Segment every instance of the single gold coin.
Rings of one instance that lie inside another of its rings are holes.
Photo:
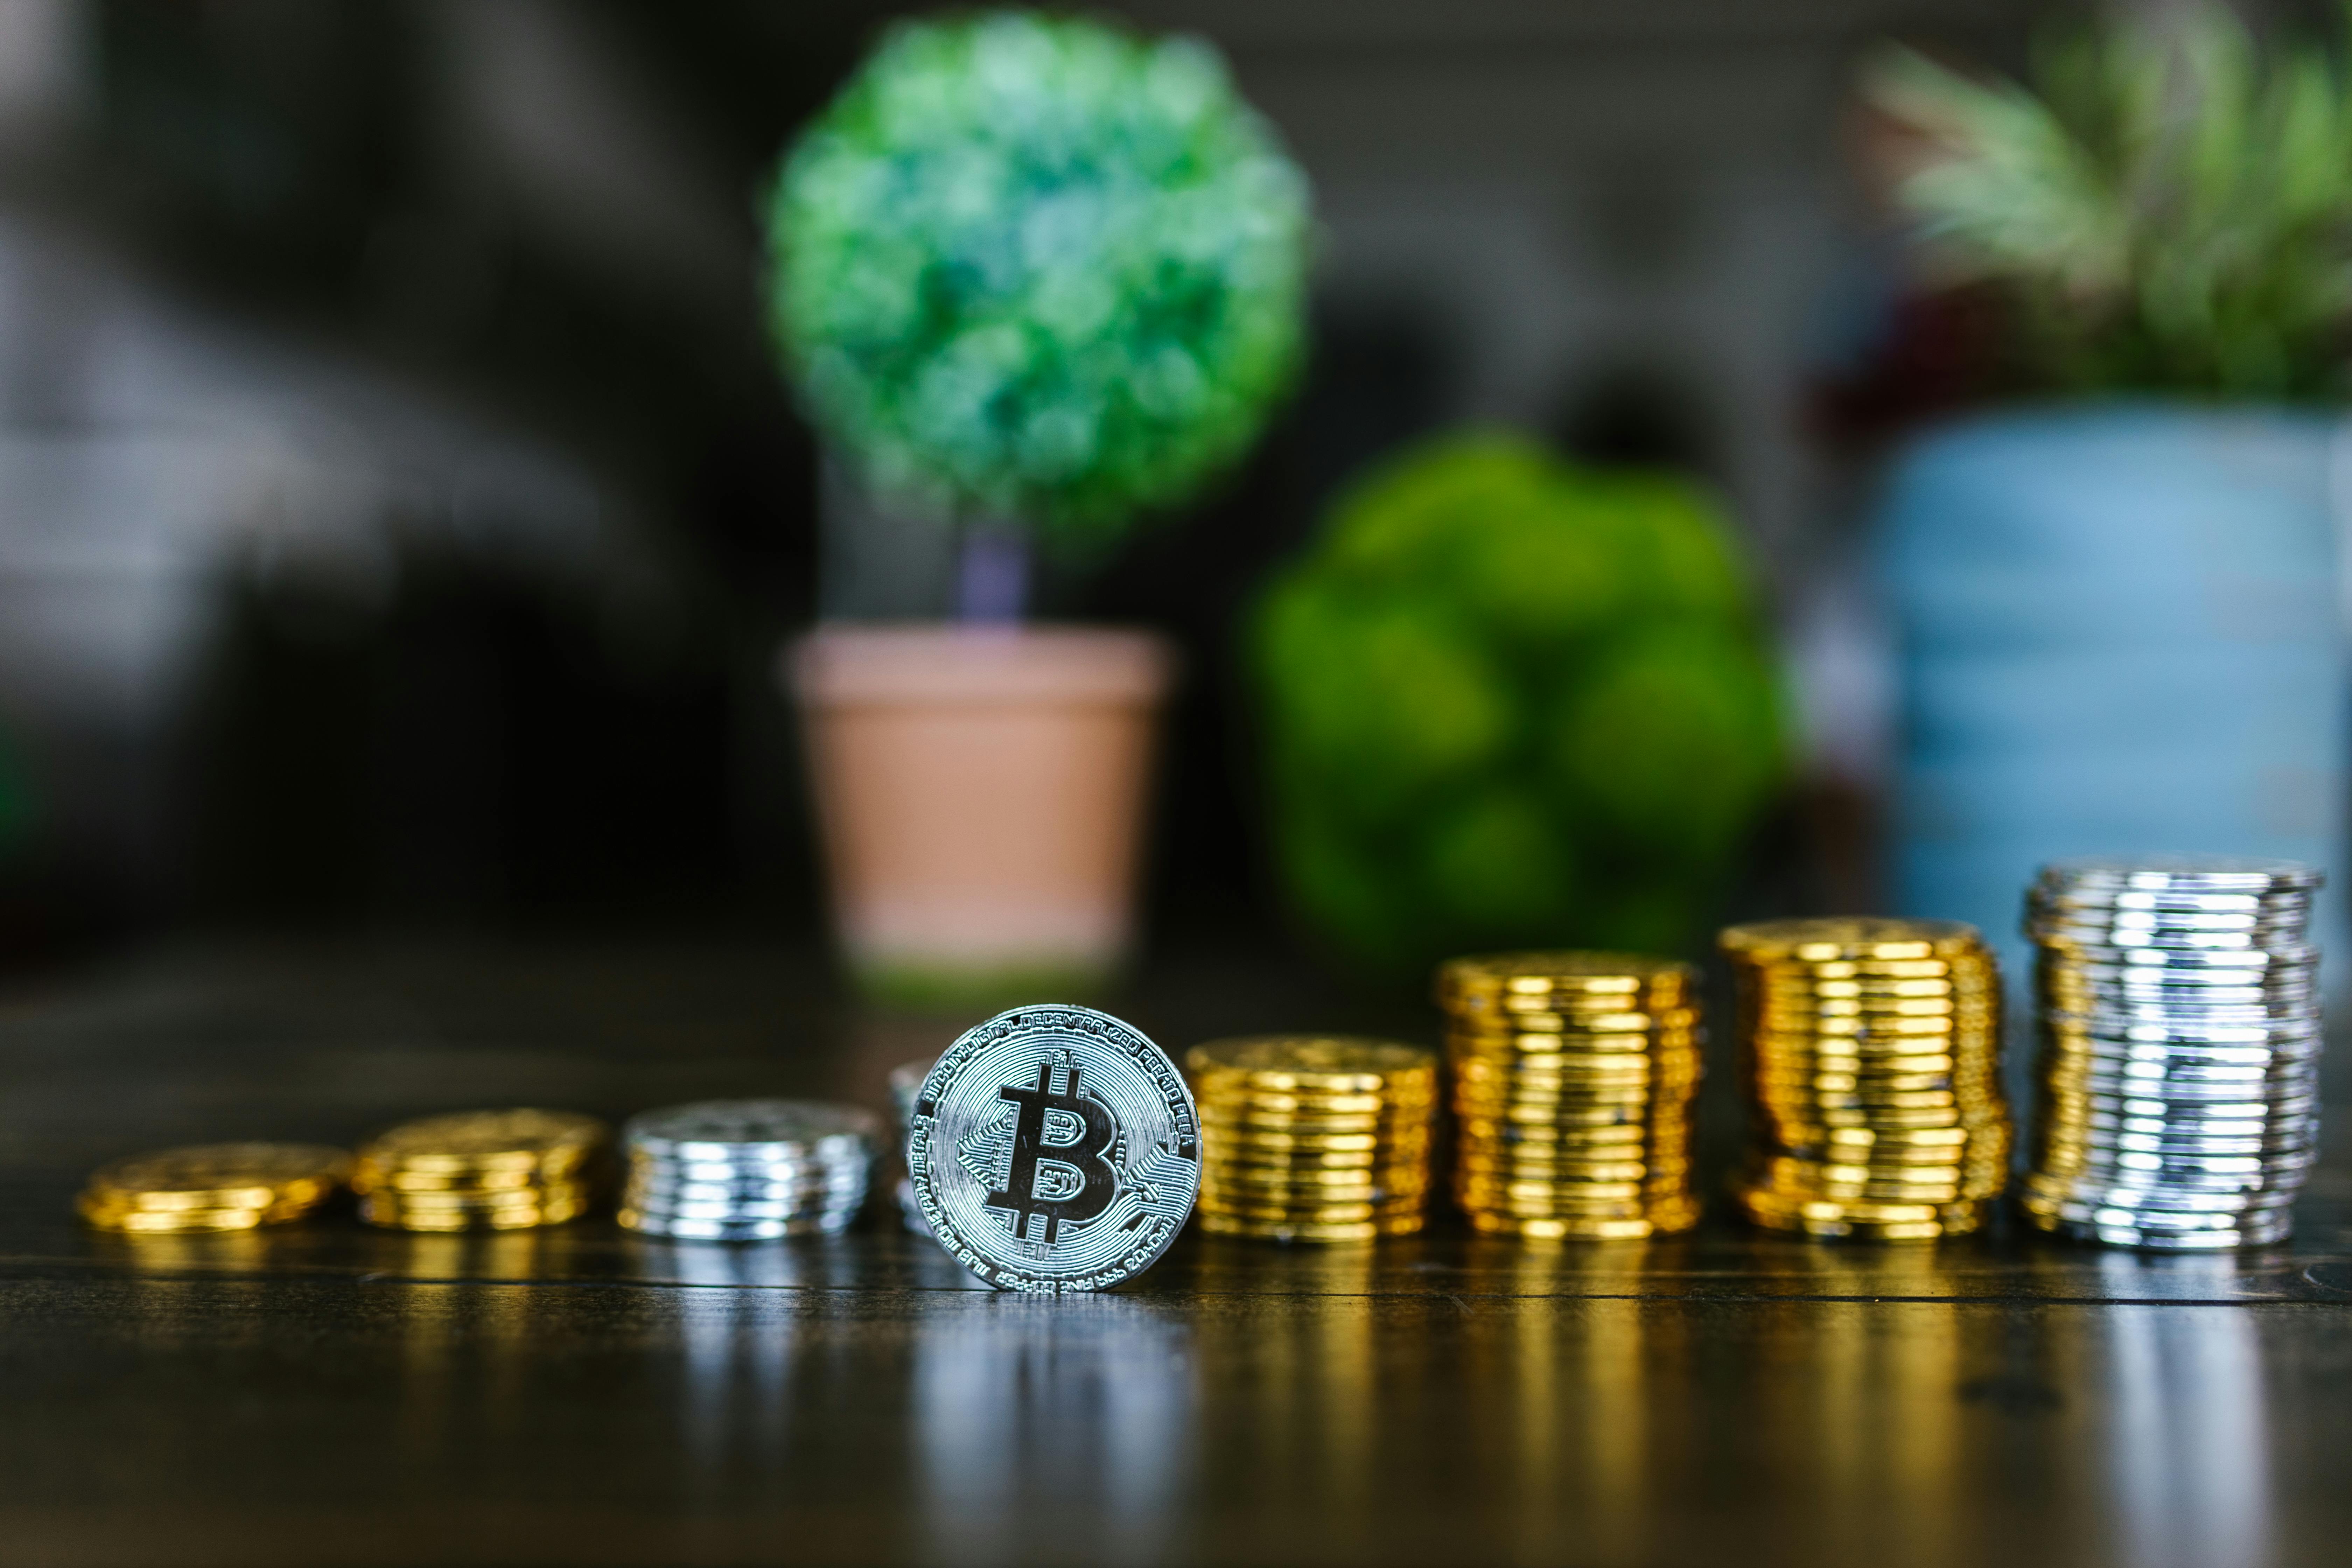
[[[1637,1240],[1689,1230],[1697,1223],[1702,1210],[1694,1203],[1686,1205],[1661,1205],[1654,1211],[1625,1218],[1527,1217],[1491,1211],[1471,1211],[1467,1216],[1472,1227],[1483,1234],[1507,1236],[1530,1241],[1570,1241]]]
[[[1203,1230],[1209,1234],[1264,1240],[1331,1244],[1369,1243],[1384,1237],[1413,1235],[1423,1229],[1425,1219],[1422,1214],[1400,1215],[1376,1220],[1349,1223],[1269,1222],[1203,1212],[1200,1217]]]
[[[1695,989],[1699,976],[1695,967],[1678,961],[1645,954],[1581,950],[1496,952],[1454,958],[1439,965],[1434,983],[1441,1004],[1454,995],[1547,994],[1556,991],[1612,992],[1665,988]]]
[[[1318,1201],[1342,1197],[1353,1201],[1416,1194],[1427,1190],[1429,1178],[1420,1173],[1394,1178],[1371,1173],[1329,1173],[1261,1174],[1222,1168],[1202,1173],[1202,1189],[1238,1194],[1253,1193],[1314,1198]]]
[[[1662,1149],[1646,1146],[1625,1150],[1554,1149],[1539,1145],[1465,1145],[1455,1153],[1454,1165],[1458,1171],[1574,1174],[1589,1170],[1637,1164],[1660,1174],[1686,1173],[1691,1165],[1688,1145]]]
[[[1434,1082],[1436,1055],[1424,1048],[1391,1041],[1354,1037],[1258,1036],[1215,1040],[1193,1047],[1185,1056],[1186,1072],[1196,1079],[1220,1083],[1232,1077],[1245,1079],[1254,1089],[1280,1092],[1379,1093],[1401,1087],[1408,1090]]]
[[[75,1205],[79,1216],[96,1228],[134,1234],[168,1234],[254,1229],[270,1219],[270,1211],[265,1207],[239,1206],[175,1209],[141,1209],[107,1203],[86,1192],[79,1196]]]
[[[1594,1165],[1580,1167],[1500,1167],[1465,1164],[1459,1171],[1465,1182],[1512,1192],[1546,1192],[1580,1190],[1600,1185],[1613,1189],[1625,1184],[1659,1189],[1689,1184],[1688,1170],[1665,1171],[1639,1161],[1617,1165]]]
[[[1433,1134],[1426,1126],[1411,1132],[1388,1133],[1374,1131],[1337,1133],[1295,1132],[1265,1128],[1202,1127],[1202,1149],[1230,1152],[1256,1151],[1284,1153],[1325,1152],[1361,1152],[1402,1150],[1429,1145]]]
[[[1911,1169],[1883,1172],[1864,1168],[1827,1166],[1782,1159],[1761,1162],[1749,1179],[1755,1189],[1785,1197],[1817,1197],[1850,1202],[1944,1203],[1993,1196],[2006,1184],[2007,1170],[1943,1170],[1929,1175]]]
[[[1950,1102],[1925,1106],[1870,1105],[1830,1103],[1821,1099],[1793,1096],[1783,1098],[1767,1095],[1755,1103],[1776,1128],[1853,1126],[1877,1129],[1944,1128],[1962,1125],[1975,1107]],[[1782,1142],[1793,1142],[1784,1131],[1776,1133]]]
[[[1640,1123],[1591,1126],[1569,1125],[1557,1128],[1538,1146],[1547,1152],[1576,1150],[1598,1152],[1632,1151],[1650,1146],[1654,1140],[1649,1126]],[[1465,1147],[1484,1147],[1493,1141],[1480,1138],[1464,1140]]]
[[[1269,1131],[1411,1131],[1428,1126],[1437,1112],[1436,1100],[1402,1104],[1384,1103],[1374,1110],[1344,1111],[1329,1110],[1277,1110],[1238,1106],[1213,1100],[1196,1102],[1200,1116],[1206,1121],[1244,1130],[1253,1128]]]
[[[1864,1000],[1798,1002],[1784,998],[1765,999],[1751,1005],[1741,1015],[1747,1031],[1781,1034],[1799,1038],[1822,1034],[1874,1035],[1900,1032],[1961,1032],[1999,1027],[2002,1010],[1990,992],[1982,998],[1901,999],[1880,1004]]]
[[[1454,1163],[1462,1168],[1490,1167],[1494,1168],[1570,1170],[1587,1166],[1620,1164],[1636,1161],[1663,1171],[1688,1163],[1692,1144],[1686,1141],[1646,1142],[1639,1146],[1595,1147],[1530,1142],[1511,1142],[1478,1141],[1462,1142],[1455,1151]]]
[[[318,1145],[258,1142],[182,1146],[115,1162],[92,1173],[89,1191],[105,1207],[143,1211],[301,1208],[320,1202],[342,1184],[350,1169],[350,1157],[341,1150]]]
[[[1837,1170],[1864,1170],[1886,1175],[1931,1179],[1930,1173],[1940,1171],[1960,1172],[2005,1166],[2009,1152],[2005,1141],[1998,1145],[1988,1145],[1962,1152],[1897,1148],[1865,1152],[1815,1148],[1791,1150],[1770,1145],[1756,1157],[1767,1159],[1787,1158]]]
[[[1433,1115],[1436,1098],[1433,1081],[1425,1093],[1409,1097],[1391,1097],[1381,1094],[1316,1096],[1197,1091],[1196,1105],[1202,1110],[1213,1110],[1227,1120],[1238,1118],[1273,1122],[1338,1116],[1385,1115],[1400,1121]]]
[[[1362,1224],[1421,1214],[1425,1206],[1419,1197],[1408,1202],[1350,1202],[1275,1204],[1210,1201],[1204,1192],[1197,1212],[1227,1219],[1277,1225]]]
[[[1629,1008],[1621,1006],[1559,1011],[1521,1010],[1475,1015],[1453,1015],[1448,1022],[1448,1038],[1507,1042],[1542,1037],[1586,1042],[1597,1047],[1622,1047],[1647,1040],[1686,1040],[1703,1033],[1702,1012],[1695,1006]]]
[[[1938,1091],[1916,1094],[1839,1095],[1823,1092],[1801,1095],[1768,1090],[1751,1092],[1750,1103],[1759,1114],[1758,1121],[1774,1127],[1781,1121],[1832,1121],[1843,1116],[1857,1117],[1864,1125],[1884,1124],[1903,1118],[1922,1117],[1928,1125],[1959,1125],[1980,1108],[1977,1102]]]
[[[1999,1009],[1966,1010],[1914,1008],[1902,1011],[1836,1010],[1809,1014],[1778,1005],[1749,1010],[1742,1018],[1745,1035],[1751,1039],[1784,1040],[1799,1049],[1816,1040],[1874,1042],[1911,1035],[1980,1037],[2000,1026]]]
[[[1204,1185],[1198,1205],[1202,1211],[1263,1219],[1299,1219],[1313,1223],[1355,1222],[1402,1213],[1419,1213],[1426,1207],[1429,1194],[1421,1192],[1387,1195],[1269,1194],[1211,1190]]]
[[[1666,1068],[1644,1063],[1619,1071],[1591,1071],[1549,1068],[1513,1071],[1498,1071],[1465,1063],[1455,1077],[1456,1097],[1465,1091],[1476,1094],[1507,1094],[1517,1099],[1579,1100],[1593,1089],[1643,1086],[1665,1092],[1695,1087],[1704,1076],[1696,1063]]]
[[[493,1169],[462,1174],[433,1170],[418,1171],[398,1168],[390,1170],[372,1169],[367,1190],[389,1190],[408,1193],[483,1194],[530,1189],[548,1180],[561,1180],[564,1177],[530,1169]]]
[[[572,1113],[533,1109],[462,1112],[420,1119],[397,1125],[374,1137],[362,1151],[362,1163],[381,1169],[469,1174],[498,1168],[557,1172],[578,1167],[607,1139],[608,1129],[596,1119]]]
[[[1800,1049],[1769,1042],[1752,1042],[1740,1053],[1739,1068],[1746,1072],[1789,1076],[1822,1071],[1843,1072],[1866,1077],[1935,1071],[1960,1077],[1982,1077],[1995,1070],[1995,1054],[1989,1042],[1946,1038],[1913,1042],[1903,1049],[1843,1048],[1825,1043]]]
[[[1426,1136],[1412,1142],[1393,1146],[1384,1142],[1373,1149],[1335,1151],[1267,1148],[1228,1141],[1207,1141],[1202,1145],[1203,1160],[1224,1165],[1272,1171],[1374,1171],[1428,1167],[1434,1143]]]
[[[1989,1209],[1988,1203],[1926,1204],[1846,1203],[1824,1199],[1789,1198],[1743,1188],[1735,1192],[1737,1205],[1750,1221],[1763,1227],[1827,1237],[1898,1241],[1929,1240],[1971,1234],[1982,1227]]]
[[[1676,1117],[1686,1101],[1672,1099],[1657,1104],[1648,1093],[1627,1095],[1612,1089],[1606,1101],[1588,1094],[1580,1104],[1558,1106],[1549,1124],[1562,1127],[1644,1126],[1654,1121]],[[1450,1103],[1457,1117],[1457,1128],[1486,1132],[1505,1126],[1502,1116],[1487,1108],[1508,1104],[1508,1096],[1464,1093],[1459,1089]]]
[[[1637,1119],[1647,1116],[1658,1096],[1647,1083],[1597,1083],[1582,1090],[1573,1100],[1559,1102],[1552,1107],[1558,1116],[1602,1121],[1601,1112],[1622,1110]],[[1458,1118],[1472,1119],[1504,1116],[1501,1107],[1516,1101],[1516,1096],[1484,1091],[1479,1086],[1457,1083],[1452,1102]],[[1682,1086],[1668,1086],[1677,1091]]]
[[[1580,1163],[1553,1165],[1466,1160],[1456,1164],[1454,1173],[1458,1180],[1487,1184],[1502,1184],[1581,1190],[1598,1185],[1614,1187],[1629,1184],[1665,1192],[1680,1191],[1690,1184],[1691,1169],[1687,1163],[1664,1162]]]
[[[1956,921],[1875,917],[1815,917],[1759,921],[1727,927],[1718,937],[1720,946],[1727,952],[1745,957],[1813,962],[1843,959],[1913,960],[1985,952],[1981,933],[1973,926]]]
[[[413,1210],[441,1209],[499,1209],[541,1205],[551,1198],[563,1199],[585,1197],[590,1185],[583,1182],[557,1181],[518,1188],[470,1191],[378,1189],[370,1194]]]
[[[1270,1127],[1202,1127],[1202,1147],[1208,1151],[1236,1155],[1265,1153],[1286,1156],[1302,1153],[1395,1153],[1430,1148],[1435,1132],[1432,1124],[1424,1123],[1410,1131],[1354,1132],[1294,1131]]]
[[[1582,1151],[1596,1147],[1580,1137],[1588,1129],[1574,1123],[1517,1123],[1485,1119],[1458,1122],[1458,1150],[1496,1149],[1557,1151]],[[1687,1147],[1691,1137],[1686,1131],[1660,1129],[1645,1136],[1642,1146],[1661,1149]]]
[[[1695,1037],[1663,1043],[1647,1037],[1628,1036],[1593,1047],[1584,1039],[1562,1036],[1521,1036],[1506,1044],[1455,1034],[1449,1037],[1448,1064],[1454,1067],[1472,1062],[1507,1070],[1558,1070],[1563,1067],[1603,1070],[1641,1064],[1682,1066],[1702,1061],[1705,1051]]]
[[[1746,963],[1733,956],[1738,1014],[1750,1017],[1769,1009],[1833,1016],[1899,1016],[1901,1003],[1933,998],[1971,1012],[2000,1013],[2006,1004],[2000,973],[1989,957],[1982,965],[1960,965],[1939,961],[1874,966],[1853,963],[1825,965],[1801,974]]]
[[[1447,1037],[1445,1057],[1448,1067],[1474,1059],[1500,1068],[1539,1068],[1560,1065],[1602,1067],[1644,1060],[1677,1062],[1705,1056],[1705,1035],[1697,1030],[1666,1035],[1628,1033],[1616,1036],[1533,1032],[1513,1035],[1452,1032]]]
[[[1558,1048],[1579,1047],[1598,1050],[1622,1049],[1654,1042],[1688,1042],[1702,1034],[1696,1013],[1664,1018],[1645,1011],[1576,1016],[1510,1014],[1486,1020],[1455,1018],[1446,1032],[1450,1044],[1486,1042],[1499,1047],[1543,1049],[1542,1042],[1559,1042]]]
[[[1603,1064],[1648,1058],[1675,1059],[1703,1055],[1701,1037],[1695,1031],[1670,1036],[1642,1034],[1602,1036],[1541,1033],[1510,1035],[1449,1033],[1446,1054],[1449,1064],[1477,1059],[1504,1068],[1559,1062]]]
[[[1847,1147],[1835,1142],[1836,1134],[1874,1131],[1883,1137],[1889,1131],[1922,1131],[1956,1132],[1974,1138],[1991,1138],[1990,1124],[1998,1119],[1987,1113],[1974,1113],[1928,1128],[1890,1129],[1851,1123],[1840,1125],[1825,1121],[1819,1116],[1802,1117],[1765,1113],[1759,1116],[1759,1143],[1785,1151],[1808,1152]],[[1836,1112],[1821,1114],[1845,1117],[1853,1113]],[[2008,1138],[2005,1127],[2000,1135]]]
[[[1426,1137],[1402,1152],[1385,1146],[1332,1151],[1321,1150],[1260,1150],[1248,1145],[1202,1142],[1203,1162],[1219,1162],[1270,1170],[1370,1170],[1404,1164],[1425,1164],[1430,1142]]]
[[[369,1223],[383,1227],[422,1231],[530,1228],[564,1223],[586,1212],[589,1198],[583,1190],[550,1191],[536,1202],[488,1205],[417,1205],[400,1195],[379,1192],[364,1195],[361,1201],[361,1217]]]
[[[1751,1078],[1750,1090],[1767,1104],[1794,1106],[1809,1104],[1837,1106],[1887,1104],[1920,1107],[1934,1105],[1960,1106],[1970,1102],[1969,1096],[1952,1084],[1948,1075],[1916,1075],[1911,1081],[1862,1079],[1854,1075],[1818,1074],[1799,1079]]]
[[[1466,1174],[1458,1177],[1454,1190],[1457,1201],[1463,1207],[1494,1207],[1516,1213],[1531,1206],[1531,1212],[1555,1212],[1559,1206],[1591,1201],[1641,1203],[1655,1195],[1643,1182],[1552,1184],[1505,1183]]]
[[[1457,1083],[1450,1103],[1458,1117],[1499,1117],[1519,1112],[1565,1115],[1630,1106],[1639,1110],[1643,1121],[1680,1113],[1693,1102],[1700,1079],[1695,1079],[1654,1084],[1611,1082],[1559,1082],[1464,1079]],[[1628,1088],[1643,1090],[1638,1098],[1627,1099]]]
[[[1465,1168],[1454,1171],[1450,1189],[1459,1201],[1511,1206],[1531,1203],[1590,1206],[1593,1205],[1638,1204],[1682,1198],[1693,1190],[1687,1174],[1677,1173],[1622,1181],[1603,1181],[1537,1175],[1498,1174]]]
[[[1363,1164],[1328,1165],[1311,1161],[1293,1161],[1210,1151],[1204,1158],[1203,1171],[1230,1173],[1238,1179],[1332,1184],[1357,1181],[1412,1179],[1428,1172],[1431,1163],[1424,1149],[1403,1158],[1389,1158]]]
[[[1931,979],[1954,975],[1974,978],[1998,967],[1998,959],[1989,945],[1893,943],[1873,948],[1868,944],[1806,944],[1804,951],[1724,948],[1750,984],[1794,986],[1842,980],[1890,981]]]
[[[1800,1089],[1817,1088],[1847,1090],[1874,1088],[1904,1091],[1948,1088],[1966,1081],[1972,1075],[1956,1072],[1948,1066],[1933,1065],[1939,1058],[1925,1058],[1928,1064],[1906,1070],[1880,1068],[1855,1068],[1831,1061],[1795,1065],[1757,1065],[1748,1074],[1754,1082],[1778,1088]]]
[[[1637,1196],[1630,1199],[1532,1202],[1521,1201],[1475,1200],[1456,1193],[1455,1205],[1475,1223],[1482,1217],[1501,1219],[1575,1219],[1589,1222],[1646,1222],[1665,1205],[1647,1202]]]
[[[1492,1139],[1549,1143],[1578,1141],[1577,1134],[1592,1126],[1621,1125],[1586,1120],[1573,1102],[1551,1104],[1465,1097],[1456,1104],[1456,1130],[1465,1140]],[[1678,1109],[1647,1108],[1654,1112],[1629,1124],[1647,1130],[1651,1135],[1661,1134],[1682,1119]]]

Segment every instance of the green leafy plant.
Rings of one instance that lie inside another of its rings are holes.
[[[1864,70],[1866,100],[1910,135],[1914,156],[1894,192],[1935,267],[1948,280],[1993,283],[2013,300],[2028,368],[2057,385],[2244,397],[2307,397],[2340,391],[2352,288],[2352,77],[2341,50],[2309,42],[2261,46],[2228,11],[2206,5],[2047,32],[2038,41],[2028,82],[1974,79],[1904,48],[1885,50]]]
[[[1249,627],[1263,706],[1272,825],[1280,869],[1297,909],[1342,952],[1369,965],[1402,971],[1477,946],[1568,944],[1677,951],[1695,936],[1784,763],[1777,684],[1755,623],[1750,589],[1717,510],[1695,486],[1665,475],[1580,469],[1510,434],[1465,434],[1433,440],[1382,466],[1338,500],[1315,546],[1273,582]]]
[[[816,424],[879,489],[947,511],[1018,520],[1081,554],[1114,538],[1135,512],[1178,502],[1244,451],[1300,364],[1310,216],[1307,184],[1266,123],[1237,95],[1217,54],[1194,38],[1141,39],[1099,23],[1015,12],[898,26],[790,153],[771,197],[772,324]]]

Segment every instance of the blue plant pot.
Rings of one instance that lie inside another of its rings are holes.
[[[1895,893],[1905,912],[1970,921],[1999,943],[2011,975],[2022,975],[2021,892],[2040,863],[2066,855],[2188,850],[2284,857],[2321,864],[2331,875],[2316,929],[2342,974],[2347,698],[2337,561],[2340,437],[2335,421],[2295,412],[2111,404],[2021,411],[1942,428],[1915,442],[1894,468],[1881,518],[1886,584],[1898,636],[1903,730],[1895,832]]]

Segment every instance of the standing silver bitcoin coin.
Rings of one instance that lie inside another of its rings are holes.
[[[909,1120],[908,1158],[917,1204],[940,1243],[981,1279],[1002,1289],[1050,1292],[1102,1289],[1134,1276],[1157,1259],[1185,1224],[1197,1194],[1201,1173],[1199,1121],[1190,1089],[1168,1056],[1144,1034],[1104,1013],[1076,1005],[1036,1005],[1010,1010],[964,1034],[922,1080]]]

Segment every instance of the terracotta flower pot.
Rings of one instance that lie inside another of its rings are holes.
[[[1148,634],[1093,628],[823,625],[789,651],[789,679],[800,701],[843,950],[863,984],[881,997],[925,1005],[1068,996],[1098,988],[1116,970],[1131,946],[1139,836],[1159,705],[1173,665],[1164,642]]]

